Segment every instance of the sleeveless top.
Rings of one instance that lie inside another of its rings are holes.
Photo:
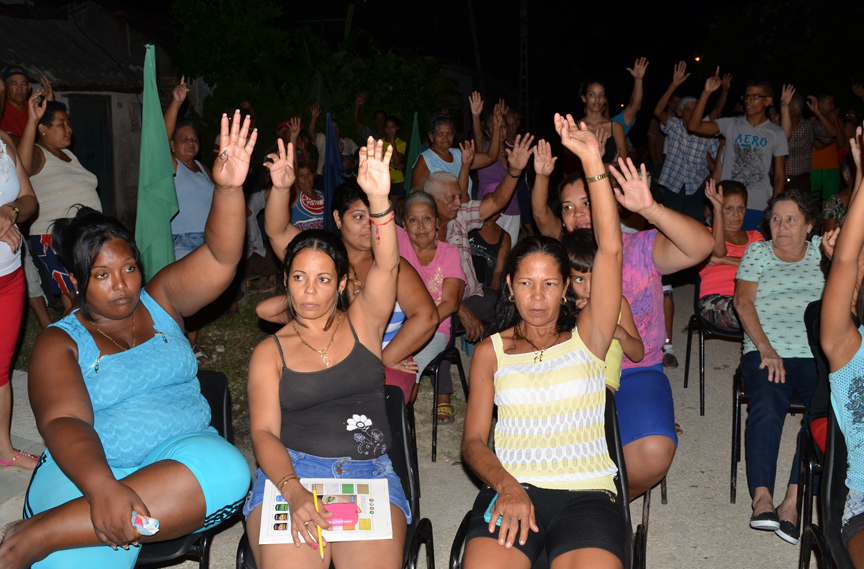
[[[7,152],[5,143],[0,139],[0,207],[17,200],[20,192],[20,181],[17,174],[14,162]],[[9,275],[21,266],[21,251],[20,246],[14,253],[8,244],[0,241],[0,276]]]
[[[614,159],[617,152],[617,146],[615,142],[614,137],[610,134],[605,144],[602,160],[605,163],[612,163]],[[610,121],[610,132],[614,131],[614,126]]]
[[[613,477],[617,470],[608,453],[605,435],[605,363],[591,354],[574,328],[570,339],[545,350],[543,362],[534,363],[534,353],[511,355],[505,353],[500,333],[491,336],[498,364],[494,377],[495,403],[498,407],[498,421],[495,428],[495,452],[503,467],[521,483],[527,483],[541,488],[575,490],[606,490],[616,493]]]
[[[175,185],[179,211],[171,222],[172,234],[177,235],[189,233],[203,233],[212,203],[215,185],[208,176],[200,162],[194,161],[199,168],[199,172],[193,172],[178,160],[175,178]]]
[[[406,317],[397,300],[395,305],[383,337],[383,342],[382,349],[387,347],[387,346],[392,340],[401,328],[405,321]]]
[[[359,341],[349,318],[347,319],[354,339],[354,347],[344,360],[321,371],[309,372],[296,372],[287,367],[279,339],[273,334],[282,360],[282,373],[279,386],[279,392],[282,420],[280,439],[286,448],[320,457],[347,457],[357,460],[369,460],[386,454],[391,446],[391,438],[385,404],[385,374],[382,360],[374,355]]]
[[[92,336],[77,319],[74,312],[53,325],[64,330],[78,346],[78,362],[94,413],[94,428],[103,446],[108,464],[113,467],[136,467],[155,449],[167,441],[185,434],[206,431],[216,432],[210,425],[211,416],[209,404],[202,395],[197,377],[197,362],[188,341],[174,319],[142,288],[139,298],[150,314],[156,333],[153,338],[124,352],[107,355],[101,354]]]
[[[310,198],[301,191],[296,204],[291,211],[291,222],[297,227],[302,230],[315,229],[323,229],[324,197],[318,190],[314,190],[321,198],[316,200]]]
[[[485,240],[480,233],[480,230],[475,229],[468,232],[468,238],[471,250],[471,256],[482,260],[486,267],[485,279],[483,284],[488,287],[493,286],[492,277],[497,264],[498,256],[504,238],[507,232],[502,229],[497,243],[490,243]]]
[[[441,171],[448,172],[452,174],[458,178],[462,165],[462,152],[457,148],[451,148],[450,152],[453,159],[451,163],[444,160],[430,148],[422,152],[420,156],[423,156],[430,173]],[[473,182],[469,176],[468,187],[469,196],[473,187]]]
[[[851,490],[864,492],[864,420],[864,402],[861,397],[864,392],[864,324],[858,330],[862,337],[862,345],[850,361],[838,371],[829,374],[829,380],[832,406],[840,428],[843,433],[848,451],[848,464],[846,486]]]
[[[30,230],[31,235],[50,233],[50,226],[56,219],[74,216],[75,211],[69,211],[70,207],[80,204],[101,211],[101,202],[96,190],[98,183],[97,177],[83,167],[73,153],[66,149],[61,151],[73,161],[68,163],[58,158],[50,152],[43,149],[45,163],[40,172],[30,178],[31,183],[39,203],[38,215],[32,222]]]

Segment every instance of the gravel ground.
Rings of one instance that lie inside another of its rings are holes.
[[[740,358],[740,345],[719,340],[709,341],[706,346],[706,416],[699,417],[698,356],[694,347],[690,388],[682,388],[686,351],[686,325],[691,313],[693,288],[688,285],[675,289],[676,312],[673,341],[681,366],[667,371],[675,399],[676,419],[683,428],[676,457],[668,475],[668,504],[661,505],[658,487],[652,495],[647,558],[648,567],[657,568],[673,567],[787,569],[797,565],[798,547],[787,544],[772,533],[750,530],[748,524],[750,509],[743,456],[738,469],[738,504],[729,504],[732,398],[732,376]],[[466,404],[454,369],[456,422],[438,430],[438,462],[431,463],[431,389],[425,381],[416,405],[418,447],[422,493],[420,514],[431,519],[434,529],[436,566],[447,567],[452,539],[464,513],[470,509],[478,488],[461,463],[459,450]],[[25,374],[16,371],[13,381],[16,408],[13,437],[32,452],[41,450],[27,403]],[[0,525],[20,516],[27,476],[16,472],[0,472]],[[234,557],[243,526],[237,523],[218,534],[212,546],[211,568],[222,569],[234,568]],[[789,416],[786,421],[778,466],[778,489],[783,489],[790,469],[800,418]],[[642,517],[642,502],[641,498],[630,505],[635,526]],[[253,467],[248,438],[237,440]],[[183,562],[170,567],[194,568],[198,564]],[[463,357],[467,371],[470,359]]]

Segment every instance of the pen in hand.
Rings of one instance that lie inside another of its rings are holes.
[[[324,554],[322,542],[321,526],[318,524],[316,524],[317,528],[318,548],[322,562],[324,559]],[[317,492],[316,485],[313,484],[312,489],[314,505],[317,512],[321,513],[320,512],[317,496]]]

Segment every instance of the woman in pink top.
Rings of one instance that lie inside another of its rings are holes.
[[[706,196],[711,201],[713,208],[712,223],[713,227],[714,247],[709,261],[700,271],[701,278],[699,308],[701,317],[715,327],[728,332],[741,332],[741,326],[733,306],[733,299],[735,288],[735,278],[739,263],[749,245],[758,241],[764,241],[762,234],[755,230],[745,231],[741,230],[746,211],[748,195],[746,187],[741,182],[726,180],[717,185],[714,180],[709,179],[706,184]]]

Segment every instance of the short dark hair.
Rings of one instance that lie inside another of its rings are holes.
[[[176,121],[174,131],[172,135],[172,141],[176,141],[177,134],[181,128],[188,127],[192,128],[195,133],[196,137],[198,137],[200,143],[200,133],[198,128],[195,122],[188,118],[181,118]],[[230,114],[227,116],[231,117],[234,115]]]
[[[387,115],[385,118],[385,123],[388,122],[392,122],[396,125],[397,129],[401,127],[401,123],[400,119],[395,116],[391,115]]]
[[[385,120],[389,118],[387,114],[384,110],[380,109],[378,109],[373,113],[373,117],[377,117],[380,113],[381,114],[385,116]]]
[[[821,228],[821,207],[812,198],[809,192],[805,192],[797,188],[790,188],[782,193],[774,196],[769,200],[766,212],[766,216],[769,220],[773,213],[773,209],[778,202],[785,201],[791,201],[795,203],[803,214],[805,218],[805,222],[813,224],[813,228],[808,236],[808,238],[817,233]]]
[[[756,87],[761,88],[767,97],[773,97],[774,93],[772,85],[769,81],[761,79],[753,80],[748,83],[746,87]]]
[[[592,272],[594,259],[596,255],[598,248],[592,228],[581,228],[568,233],[562,237],[561,243],[567,253],[570,263],[570,268],[580,272],[587,273]]]
[[[365,193],[359,186],[355,178],[340,184],[335,190],[331,202],[332,211],[339,213],[340,218],[343,218],[350,206],[358,200],[362,201],[368,208],[368,198]]]
[[[571,173],[564,178],[559,184],[557,188],[557,192],[560,199],[561,194],[566,186],[573,184],[580,181],[584,182],[584,177],[579,173]]]
[[[67,107],[64,103],[56,101],[47,101],[45,113],[39,121],[38,124],[43,126],[50,127],[58,111],[61,112],[68,113]]]
[[[88,207],[75,204],[78,209],[74,216],[55,220],[52,225],[52,242],[62,264],[77,279],[77,295],[82,315],[87,319],[91,318],[86,298],[92,266],[105,243],[114,239],[121,239],[128,243],[133,252],[135,261],[142,279],[142,288],[144,284],[144,273],[139,251],[132,235],[126,227],[118,220]]]
[[[508,293],[507,278],[513,279],[521,263],[528,255],[536,253],[550,256],[558,266],[562,282],[567,282],[570,276],[570,264],[567,254],[559,241],[548,237],[540,236],[532,236],[518,242],[508,255],[502,273],[500,284],[500,291],[497,301],[494,306],[491,320],[488,330],[488,334],[498,333],[515,326],[519,324],[522,320],[514,302],[510,302]],[[575,300],[569,285],[565,290],[566,302],[561,306],[556,324],[556,331],[563,332],[572,331],[576,324],[576,317]]]
[[[334,233],[321,229],[314,229],[301,232],[288,244],[285,251],[283,276],[287,281],[294,260],[299,253],[305,249],[318,250],[328,255],[334,262],[337,274],[336,282],[338,287],[342,280],[347,277],[349,269],[349,262],[347,252],[343,243]],[[328,330],[332,323],[337,310],[347,311],[348,305],[348,294],[338,294],[336,303],[324,329]],[[287,309],[293,320],[297,323],[297,314],[291,301],[290,291],[286,290]]]
[[[724,196],[733,195],[741,196],[744,200],[746,206],[749,198],[747,188],[743,183],[733,180],[723,180],[717,184],[721,186]]]

